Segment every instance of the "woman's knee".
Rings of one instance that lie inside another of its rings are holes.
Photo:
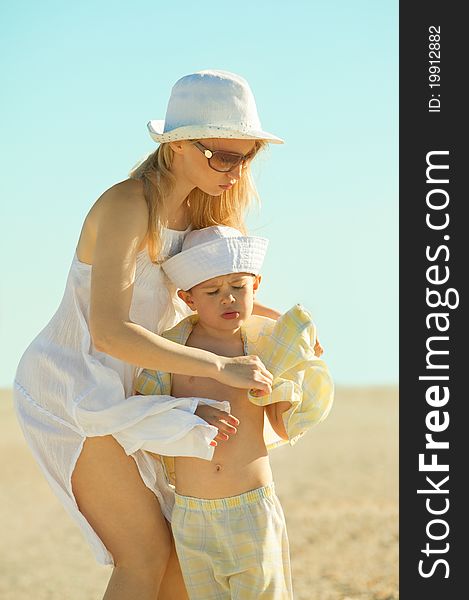
[[[138,571],[152,572],[157,578],[162,578],[167,569],[171,554],[171,542],[169,537],[162,536],[159,530],[152,531],[148,531],[139,539],[138,543],[132,542],[117,545],[114,549],[110,549],[113,556],[115,567],[128,568]]]
[[[151,570],[158,573],[166,569],[171,550],[171,536],[157,498],[142,480],[135,462],[132,457],[127,456],[122,448],[112,436],[106,436],[99,438],[87,438],[72,477],[72,486],[79,509],[93,528],[113,557],[115,565],[140,570]]]

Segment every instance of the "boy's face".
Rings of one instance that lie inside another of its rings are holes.
[[[198,313],[200,322],[215,329],[230,330],[238,328],[252,313],[255,293],[259,286],[261,277],[246,273],[234,273],[213,278],[195,286],[189,291],[178,290],[179,297],[184,300],[189,307]]]

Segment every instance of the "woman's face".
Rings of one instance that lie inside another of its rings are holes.
[[[183,141],[170,144],[175,152],[176,166],[182,176],[192,185],[213,196],[217,196],[234,186],[241,177],[244,166],[242,162],[231,170],[227,172],[219,172],[210,167],[207,158],[200,149],[195,146],[191,141]],[[255,151],[255,140],[209,138],[200,140],[204,147],[212,151],[220,150],[245,155]]]

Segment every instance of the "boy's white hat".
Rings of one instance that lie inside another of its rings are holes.
[[[268,244],[267,238],[251,236],[243,236],[241,232],[233,228],[225,226],[212,226],[203,229],[190,231],[185,237],[181,252],[170,258],[162,264],[162,268],[171,280],[179,289],[188,290],[194,286],[215,277],[233,273],[244,272],[258,275],[262,266]]]
[[[185,76],[178,80],[173,87],[167,107],[165,120],[150,120],[147,126],[151,137],[156,141],[161,143],[178,140],[214,138],[259,139],[274,143],[283,143],[282,139],[262,130],[253,94],[247,81],[240,76],[230,72],[217,70],[203,70]]]

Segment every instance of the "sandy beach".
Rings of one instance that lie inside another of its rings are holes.
[[[326,421],[310,431],[296,446],[274,450],[271,455],[277,491],[285,512],[290,540],[295,596],[296,600],[398,600],[398,394],[396,388],[337,389],[335,405]],[[34,461],[16,421],[11,401],[11,391],[0,391],[0,528],[3,540],[0,551],[0,597],[4,600],[100,600],[112,569],[96,564],[80,533],[50,490]]]

